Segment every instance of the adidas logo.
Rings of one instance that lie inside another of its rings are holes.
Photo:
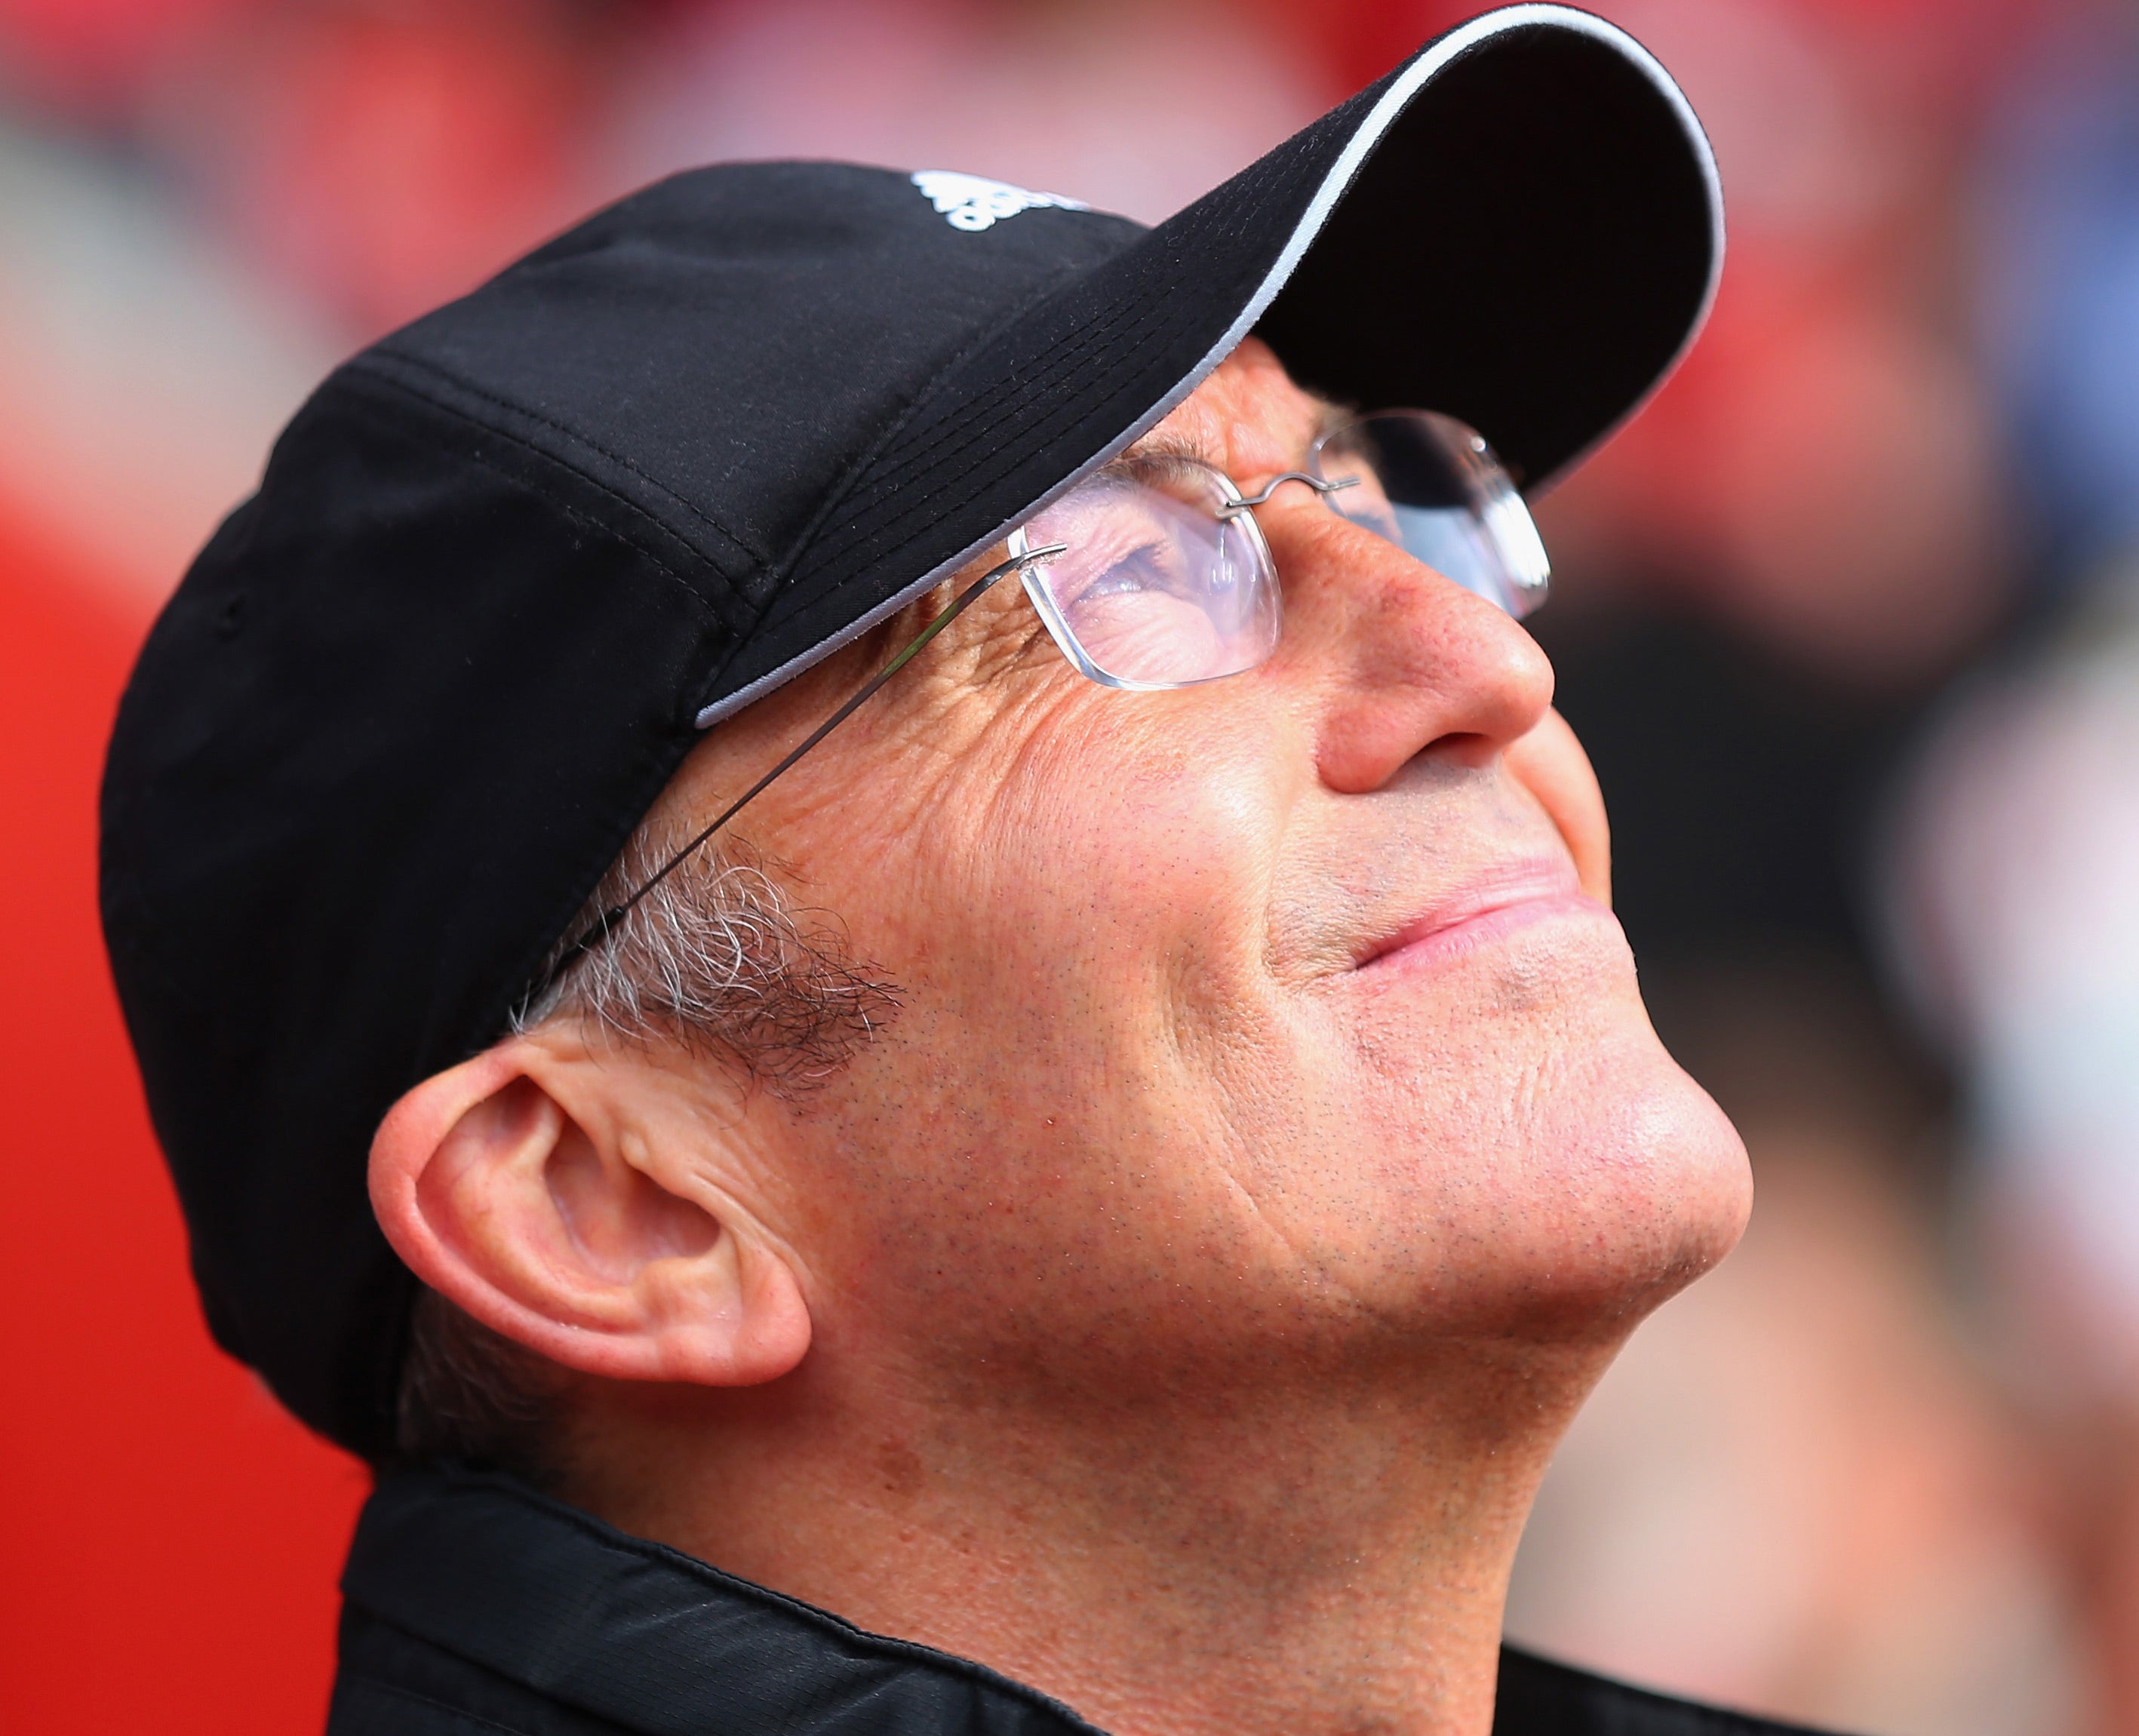
[[[925,170],[914,173],[910,179],[954,228],[969,232],[985,231],[998,221],[1031,208],[1049,208],[1081,211],[1090,208],[1084,202],[1058,194],[1031,191],[985,178],[946,170]]]

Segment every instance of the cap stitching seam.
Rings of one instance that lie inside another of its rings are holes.
[[[696,584],[638,538],[616,526],[608,525],[575,506],[545,494],[525,477],[516,477],[477,452],[463,452],[454,455],[487,470],[565,517],[639,552],[670,580],[683,589],[702,614],[733,632],[733,625]],[[498,438],[566,471],[662,531],[669,530],[637,504],[570,462],[508,431],[492,427],[408,384],[367,367],[362,371],[379,384],[404,394],[476,429]],[[708,570],[732,601],[743,603],[727,578],[708,562]]]
[[[1153,308],[1115,306],[1065,335],[1037,357],[1035,368],[1045,370],[1043,377],[1050,379],[1072,366],[1125,321],[1146,328],[1131,341],[1143,341],[1153,335],[1162,340],[1192,321],[1194,311],[1176,308],[1171,318],[1153,324]],[[990,438],[1004,417],[1001,412],[978,426],[970,428],[952,444],[941,447],[923,475],[945,468],[974,445]]]
[[[1049,383],[1099,349],[1126,322],[1121,315],[1092,320],[1042,354],[1036,369],[1035,384]],[[937,448],[927,469],[931,472],[952,467],[970,448],[988,439],[1012,407],[1008,404],[953,442]],[[1154,326],[1146,311],[1139,311],[1137,317],[1127,322],[1133,342],[1146,333],[1167,337],[1189,322],[1188,315],[1177,314],[1172,320]]]
[[[1129,340],[1133,343],[1167,340],[1192,320],[1194,310],[1176,310],[1172,319],[1153,321],[1158,310],[1147,306],[1112,307],[1080,329],[1066,335],[1039,356],[1035,366],[1045,369],[1044,378],[1053,379],[1075,363],[1128,317],[1147,329]],[[1004,420],[1001,413],[972,428],[954,444],[943,448],[913,480],[919,481],[947,467],[975,444],[989,438]],[[1221,209],[1205,213],[1203,227],[1224,229],[1240,219],[1244,213]],[[1251,264],[1234,273],[1233,283],[1255,276],[1261,267]],[[920,534],[918,531],[895,545],[893,552],[908,546]],[[1033,382],[1024,383],[1029,391]]]
[[[1037,306],[1098,267],[1065,267],[949,356],[918,387],[902,410],[838,479],[797,536],[786,557],[771,571],[775,581],[754,624],[762,624],[773,610],[788,579],[815,541],[826,521],[848,497],[887,447],[894,443],[946,378],[988,344],[993,342]]]
[[[929,464],[908,480],[918,482],[954,466],[956,461],[972,447],[994,433],[1006,414],[1006,411],[967,431],[954,441],[937,448]],[[1051,364],[1060,354],[1070,358],[1086,351],[1124,316],[1118,315],[1087,322],[1073,335],[1077,341],[1065,352],[1061,343],[1051,346],[1042,356]],[[879,560],[890,560],[919,538],[924,527],[918,527],[884,551]],[[834,591],[853,581],[854,575],[835,583]],[[923,509],[918,506],[908,510],[919,515]],[[889,521],[895,525],[901,515],[894,515]]]
[[[427,360],[394,350],[354,359],[350,367],[395,384],[427,402],[561,465],[657,525],[660,522],[643,506],[561,455],[546,451],[519,433],[482,421],[407,382],[396,380],[377,364],[385,359],[420,370],[482,401],[555,431],[565,438],[613,462],[673,502],[722,540],[747,564],[765,570],[771,560],[688,501],[622,456],[550,417],[490,392]],[[701,556],[731,589],[733,584],[710,555]]]
[[[1073,329],[1043,350],[1036,359],[1036,368],[1045,370],[1043,377],[1051,377],[1104,340],[1108,333],[1126,323],[1134,325],[1148,324],[1156,309],[1116,304]],[[1005,411],[969,429],[953,443],[938,448],[929,468],[947,468],[958,455],[988,437]],[[1159,330],[1170,330],[1187,323],[1192,315],[1177,308],[1171,320]],[[1035,381],[1029,379],[1018,382],[1018,396],[1029,396]],[[1011,392],[1010,384],[999,382],[990,396],[1007,397]]]
[[[552,417],[490,391],[428,359],[395,349],[381,349],[372,359],[384,357],[426,371],[486,402],[550,428],[572,442],[609,459],[670,500],[729,544],[746,561],[761,569],[771,565],[770,556],[719,522],[686,497],[639,467],[633,461]]]
[[[1060,374],[1134,315],[1135,323],[1147,325],[1149,335],[1162,340],[1192,321],[1192,314],[1177,310],[1172,319],[1157,325],[1149,325],[1150,310],[1129,308],[1115,311],[1089,321],[1041,353],[1049,374]],[[912,480],[918,481],[951,466],[959,457],[993,434],[1004,418],[1001,414],[968,431],[952,443],[940,448],[928,467]],[[899,539],[860,571],[896,559],[926,531],[925,522]],[[857,579],[861,573],[852,573],[835,581],[826,595],[834,595]],[[900,516],[892,517],[890,524],[896,525]]]

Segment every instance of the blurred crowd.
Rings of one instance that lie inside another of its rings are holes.
[[[1745,1247],[1636,1336],[1555,1465],[1516,1573],[1511,1631],[1578,1660],[1770,1712],[1892,1736],[2139,1734],[2139,0],[1607,0],[1685,85],[1716,144],[1731,218],[1730,264],[1708,336],[1654,405],[1539,511],[1557,566],[1555,603],[1536,623],[1613,810],[1618,899],[1665,1039],[1740,1122],[1760,1196]],[[0,513],[70,547],[114,607],[145,622],[308,387],[350,349],[464,288],[579,213],[673,168],[725,157],[807,154],[976,171],[1155,220],[1185,203],[1478,6],[1422,0],[0,0]]]

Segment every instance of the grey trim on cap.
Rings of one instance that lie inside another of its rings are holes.
[[[1677,85],[1655,57],[1624,31],[1589,13],[1554,4],[1520,4],[1490,12],[1451,32],[1404,71],[1358,126],[1295,228],[1288,244],[1227,331],[1176,385],[1092,457],[992,531],[936,567],[816,647],[696,713],[697,727],[707,729],[801,674],[950,579],[1146,433],[1196,389],[1246,337],[1290,278],[1382,136],[1425,86],[1452,61],[1497,34],[1543,24],[1587,35],[1618,51],[1655,85],[1680,121],[1696,159],[1707,193],[1716,242],[1707,285],[1681,345],[1651,385],[1622,415],[1554,473],[1564,476],[1643,408],[1679,365],[1704,325],[1716,298],[1723,263],[1725,232],[1720,182],[1711,148],[1699,120]]]

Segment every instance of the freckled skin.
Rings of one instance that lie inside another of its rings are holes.
[[[1539,1475],[1565,1421],[1641,1315],[1728,1250],[1750,1203],[1744,1155],[1727,1123],[1655,1041],[1620,931],[1600,904],[1570,899],[1505,934],[1353,968],[1376,943],[1508,863],[1572,864],[1593,899],[1606,897],[1605,823],[1586,760],[1549,707],[1549,668],[1520,626],[1291,486],[1257,511],[1286,586],[1283,643],[1263,669],[1177,692],[1119,693],[1084,681],[1057,653],[1013,582],[1001,584],[750,810],[746,831],[901,990],[899,1015],[833,1080],[798,1099],[742,1089],[711,1063],[630,1050],[600,1058],[610,1089],[666,1103],[670,1186],[702,1201],[740,1199],[795,1274],[808,1310],[809,1353],[781,1378],[741,1387],[589,1378],[576,1389],[570,1495],[619,1523],[884,1631],[986,1660],[1122,1733],[1486,1731],[1509,1560]],[[1198,443],[1248,492],[1301,461],[1319,409],[1251,341],[1158,431]],[[678,816],[712,811],[824,716],[923,616],[917,612],[716,731],[663,800]]]

